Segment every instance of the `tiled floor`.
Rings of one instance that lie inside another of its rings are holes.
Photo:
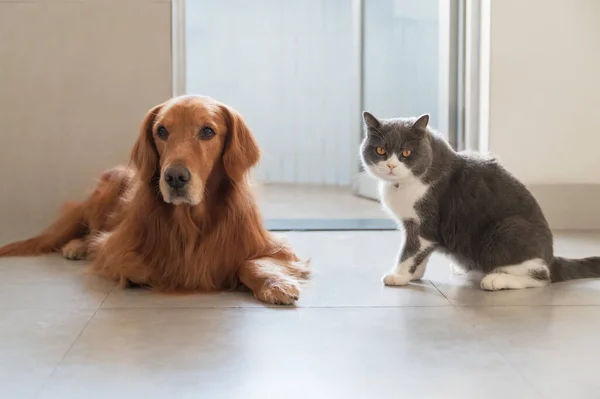
[[[400,288],[384,288],[379,279],[393,261],[401,236],[395,232],[346,232],[342,233],[292,233],[287,236],[301,254],[312,257],[314,274],[296,308],[265,307],[246,293],[206,295],[161,295],[142,290],[123,290],[85,273],[85,264],[69,262],[56,256],[29,259],[0,259],[0,398],[13,398],[279,398],[585,398],[600,398],[600,382],[597,371],[600,354],[600,280],[577,281],[527,291],[487,293],[479,291],[475,277],[450,275],[445,258],[433,257],[423,282]],[[559,233],[556,251],[567,256],[600,255],[600,233]]]
[[[282,219],[292,219],[296,218],[317,219],[323,218],[332,219],[347,219],[360,218],[369,219],[388,218],[382,210],[378,202],[355,196],[349,188],[345,188],[299,185],[264,185],[258,184],[256,190],[263,213],[265,218]]]

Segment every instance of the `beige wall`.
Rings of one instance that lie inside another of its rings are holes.
[[[80,198],[91,188],[98,173],[112,165],[125,162],[145,112],[152,106],[171,96],[171,20],[170,1],[143,0],[9,1],[0,0],[0,126],[1,130],[0,159],[0,231],[19,227],[21,223],[40,225],[52,218],[60,204],[67,199]]]
[[[497,153],[507,167],[528,184],[600,184],[600,52],[600,0],[491,0],[490,127],[489,146],[491,152]]]

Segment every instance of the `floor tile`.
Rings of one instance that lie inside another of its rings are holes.
[[[583,279],[553,284],[543,288],[509,291],[488,292],[480,290],[479,285],[482,275],[475,273],[470,273],[466,275],[454,275],[448,271],[449,259],[438,255],[431,259],[425,278],[429,280],[456,306],[501,306],[562,305],[600,305],[600,279]],[[555,236],[555,253],[561,256],[579,258],[589,256],[600,256],[600,235],[596,232],[557,232]]]
[[[378,202],[373,200],[362,198],[353,194],[350,188],[301,185],[269,184],[258,185],[255,189],[264,218],[283,219],[297,218],[314,219],[328,218],[343,219],[363,218],[370,219],[386,218],[387,216],[382,210]]]
[[[0,309],[0,396],[7,399],[32,397],[36,391],[51,373],[81,332],[93,314],[93,310],[53,310],[31,309]]]
[[[533,307],[463,308],[459,310],[468,316],[470,323],[475,326],[480,336],[484,337],[502,353],[505,358],[547,398],[565,398],[590,399],[599,397],[600,383],[598,376],[598,360],[600,356],[600,346],[598,342],[598,331],[600,331],[600,307],[592,306],[571,307],[567,306],[543,306]]]
[[[416,282],[408,287],[384,287],[380,278],[394,261],[397,249],[392,245],[384,246],[372,232],[325,232],[321,233],[291,233],[284,235],[303,259],[311,258],[312,278],[304,284],[298,307],[354,307],[377,306],[452,306],[433,285],[426,281]],[[146,290],[125,290],[115,287],[104,303],[103,308],[189,307],[265,307],[248,292],[211,294],[175,295],[156,294]],[[396,232],[388,232],[387,241],[399,240],[400,234]]]
[[[74,309],[97,309],[106,298],[113,286],[113,282],[88,274],[85,262],[77,262],[69,261],[56,254],[37,257],[13,258],[0,258],[0,308],[35,308]]]
[[[288,239],[302,257],[312,258],[314,276],[306,285],[297,307],[267,307],[253,298],[250,292],[185,295],[162,295],[146,290],[122,290],[107,281],[87,274],[85,263],[67,261],[58,256],[0,259],[0,381],[2,397],[28,398],[37,390],[40,398],[96,398],[134,396],[153,398],[267,398],[271,397],[416,398],[533,398],[595,398],[600,389],[594,366],[600,355],[600,345],[596,345],[600,322],[600,298],[600,280],[580,280],[537,289],[490,293],[479,290],[479,275],[453,275],[448,268],[449,260],[439,255],[433,256],[423,281],[397,288],[384,287],[380,278],[393,264],[402,241],[402,232],[323,232],[286,234]],[[569,232],[556,234],[556,253],[569,257],[600,255],[600,233]]]
[[[185,294],[173,293],[162,293],[144,289],[123,289],[115,286],[101,308],[211,308],[218,307],[227,308],[250,307],[265,307],[266,305],[254,298],[251,292],[247,291],[235,292],[211,293],[191,293]]]
[[[447,306],[451,305],[432,284],[425,280],[413,283],[406,287],[385,287],[381,281],[383,274],[389,270],[395,261],[401,234],[396,232],[320,232],[318,233],[291,233],[287,235],[289,242],[303,258],[311,258],[313,274],[311,280],[306,286],[298,305],[305,307],[321,306],[326,307],[371,306]]]
[[[487,343],[477,338],[471,327],[462,323],[457,310],[449,307],[404,308],[317,309],[100,309],[77,342],[40,393],[40,398],[97,398],[134,396],[148,398],[309,398],[463,398],[472,397],[501,398],[512,397],[527,398],[536,397],[529,384]]]
[[[568,282],[553,284],[543,288],[536,288],[521,290],[507,290],[492,292],[483,291],[478,287],[482,276],[477,274],[473,274],[469,276],[450,276],[442,282],[434,280],[432,282],[453,305],[458,306],[544,306],[554,305],[559,306],[579,305],[583,306],[590,305],[600,305],[600,280],[577,280]]]

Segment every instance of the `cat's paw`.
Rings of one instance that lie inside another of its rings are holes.
[[[524,276],[517,276],[505,273],[489,273],[481,281],[481,288],[489,291],[504,290],[506,289],[511,290],[529,288],[537,288],[545,286],[549,282],[546,280],[539,280]]]
[[[411,280],[412,276],[408,275],[402,275],[397,273],[391,272],[390,272],[383,276],[383,283],[387,286],[403,286],[408,284]]]
[[[518,278],[508,274],[500,273],[492,273],[485,275],[481,281],[480,285],[483,290],[492,291],[508,289],[521,289],[525,287]]]

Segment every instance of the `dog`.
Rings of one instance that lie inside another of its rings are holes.
[[[272,304],[292,304],[298,300],[301,282],[309,277],[310,271],[308,261],[302,261],[284,241],[274,236],[263,227],[262,218],[250,187],[249,170],[259,162],[260,151],[255,139],[240,114],[232,108],[209,97],[185,96],[175,98],[154,107],[147,113],[130,157],[130,166],[114,168],[103,173],[94,191],[83,202],[67,204],[58,220],[38,236],[1,247],[0,256],[16,256],[35,255],[60,251],[67,259],[90,259],[91,272],[117,282],[122,286],[147,286],[163,291],[222,291],[247,287],[261,301]]]

